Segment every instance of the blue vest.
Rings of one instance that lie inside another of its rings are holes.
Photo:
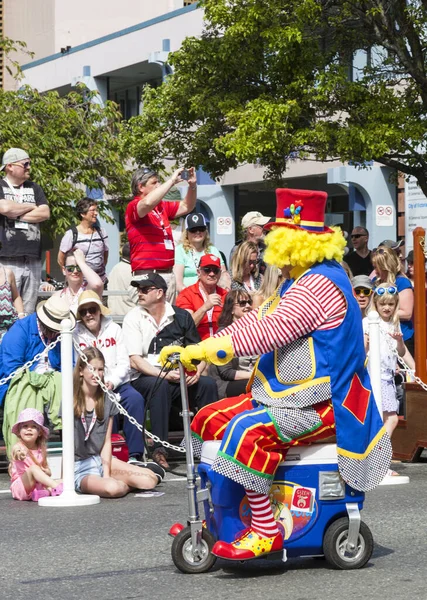
[[[314,265],[302,275],[317,274],[327,277],[343,292],[347,303],[347,309],[343,321],[338,327],[328,330],[317,330],[284,347],[275,350],[261,357],[258,363],[251,389],[254,399],[267,406],[290,407],[301,407],[310,406],[332,398],[336,427],[338,459],[341,473],[346,481],[355,488],[366,490],[376,486],[386,473],[391,459],[391,444],[386,432],[372,392],[369,376],[366,367],[361,314],[349,280],[343,268],[335,261],[325,261]],[[291,280],[283,285],[276,298],[270,300],[260,308],[260,318],[273,309],[295,282]]]

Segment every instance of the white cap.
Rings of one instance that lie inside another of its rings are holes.
[[[252,211],[245,214],[242,219],[241,224],[243,229],[246,229],[252,226],[256,225],[263,226],[270,221],[270,217],[263,216],[261,212],[256,211]]]
[[[2,158],[2,165],[0,166],[0,170],[4,169],[5,165],[18,162],[22,160],[28,160],[29,156],[27,152],[22,149],[18,148],[11,148],[5,152]]]

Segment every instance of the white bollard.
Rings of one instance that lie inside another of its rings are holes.
[[[63,480],[64,492],[59,496],[41,498],[38,502],[39,506],[56,507],[85,506],[100,503],[100,497],[96,495],[76,494],[74,487],[74,419],[73,396],[73,344],[72,339],[71,320],[66,319],[61,322],[61,364],[62,386],[62,458]]]
[[[369,370],[372,388],[377,406],[381,416],[383,415],[382,403],[381,380],[381,368],[380,345],[380,317],[376,311],[372,311],[368,313],[369,333]]]

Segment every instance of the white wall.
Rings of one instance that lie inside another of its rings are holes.
[[[69,46],[73,47],[146,21],[174,10],[183,7],[183,0],[112,0],[4,0],[4,35],[12,39],[25,41],[29,50],[35,54],[32,60],[23,51],[13,55],[13,59],[25,64],[59,52],[61,48]],[[19,87],[5,69],[5,89],[15,89]]]
[[[56,52],[62,47],[75,46],[134,25],[170,11],[170,0],[119,0],[76,0],[54,0],[55,6],[55,26]],[[177,8],[184,4],[179,0]]]
[[[70,84],[72,78],[81,75],[83,71],[83,67],[87,65],[91,67],[91,76],[96,77],[121,68],[147,61],[150,54],[154,51],[162,49],[162,39],[170,39],[170,51],[178,50],[186,36],[200,36],[203,25],[203,13],[201,8],[172,18],[164,20],[151,26],[75,52],[71,52],[56,59],[25,70],[25,82],[41,91],[58,88]]]
[[[27,45],[28,50],[35,53],[34,59],[30,58],[23,52],[14,53],[11,58],[18,61],[22,64],[28,63],[29,61],[46,56],[55,52],[55,48],[53,31],[54,25],[54,8],[55,0],[4,0],[4,36],[14,40],[25,41]],[[4,71],[4,90],[17,89],[17,85],[5,68]]]

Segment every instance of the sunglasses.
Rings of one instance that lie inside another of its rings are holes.
[[[151,287],[139,288],[138,291],[139,293],[144,294],[144,295],[149,293],[149,292],[153,290],[160,289],[153,286]]]
[[[357,239],[361,237],[366,237],[366,234],[351,234],[350,238],[351,237],[353,239]]]
[[[253,302],[253,300],[251,299],[247,299],[245,300],[241,300],[236,302],[235,305],[239,305],[242,308],[246,307],[246,305],[252,306]]]
[[[372,294],[372,290],[367,288],[356,288],[355,287],[354,292],[357,296],[361,295],[367,297],[368,297]]]
[[[65,266],[65,270],[69,273],[72,273],[77,272],[75,273],[80,273],[82,272],[79,266],[75,265],[68,265],[70,266]]]
[[[90,306],[92,307],[78,309],[80,310],[79,311],[80,316],[84,317],[85,316],[88,314],[90,315],[94,315],[98,312],[99,308],[98,306]]]
[[[259,264],[260,260],[258,259],[256,260],[249,260],[248,263],[250,265],[255,266]]]
[[[213,273],[217,276],[220,272],[222,270],[218,267],[214,266],[210,267],[211,266],[207,266],[205,267],[201,267],[201,270],[207,274]]]
[[[21,166],[21,167],[26,169],[26,168],[30,167],[31,163],[30,161],[27,161],[23,163],[13,163],[17,165],[17,166]]]
[[[374,291],[375,295],[382,296],[387,293],[391,295],[395,295],[399,293],[396,286],[383,287],[381,286],[382,287],[377,287]]]
[[[195,228],[191,228],[187,230],[191,233],[202,233],[206,231],[206,227],[197,227]]]

